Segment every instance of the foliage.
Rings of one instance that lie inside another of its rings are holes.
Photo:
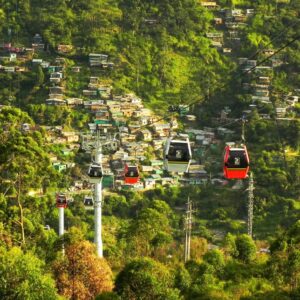
[[[78,299],[94,299],[95,296],[103,292],[111,291],[113,286],[112,277],[112,273],[110,268],[105,260],[98,258],[94,252],[94,247],[88,241],[81,241],[67,246],[65,250],[65,257],[59,257],[53,264],[53,271],[55,276],[57,287],[60,293],[66,297],[75,297]]]
[[[161,264],[149,258],[140,258],[128,263],[118,275],[116,279],[116,286],[115,288],[118,294],[124,299],[181,299],[178,292],[179,291],[173,288],[173,279],[167,268]]]
[[[49,274],[45,274],[45,267],[43,263],[31,253],[24,254],[20,248],[14,247],[8,250],[2,247],[0,249],[0,274],[1,278],[0,283],[0,297],[3,299],[53,299],[58,299],[58,296],[56,292],[54,281]]]

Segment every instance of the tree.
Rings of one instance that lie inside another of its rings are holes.
[[[245,234],[238,236],[237,237],[235,241],[236,247],[237,252],[236,257],[242,261],[246,263],[248,263],[252,261],[256,256],[256,246],[254,242],[251,237]]]
[[[223,253],[220,250],[216,249],[214,250],[209,251],[204,255],[203,260],[205,261],[212,266],[213,266],[216,271],[220,271],[224,268],[225,264],[224,257]]]
[[[47,274],[45,274],[45,267],[42,261],[41,261],[32,254],[28,253],[24,254],[19,248],[15,247],[8,250],[0,247],[0,299],[23,300],[29,299],[32,300],[36,299],[46,300],[57,299],[58,297],[55,286],[54,280]]]
[[[180,299],[179,292],[178,290],[173,288],[173,277],[167,268],[163,265],[149,258],[143,258],[139,259],[136,259],[126,265],[122,271],[117,276],[115,290],[123,299],[142,299],[147,300],[162,299]]]
[[[113,286],[111,269],[105,260],[96,256],[94,246],[90,243],[86,241],[79,241],[81,242],[73,243],[66,247],[65,256],[57,259],[53,264],[53,272],[55,276],[59,293],[64,296],[69,298],[71,297],[77,299],[94,299],[94,297],[103,292],[108,292],[112,290]]]
[[[290,279],[290,282],[292,289],[297,289],[298,287],[299,278],[300,272],[300,251],[296,249],[294,249],[288,256],[286,273],[288,278]]]

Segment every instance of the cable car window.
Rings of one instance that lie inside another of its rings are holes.
[[[128,167],[128,169],[125,175],[125,177],[138,177],[139,175],[137,167]]]
[[[230,150],[228,159],[227,163],[227,167],[230,168],[245,168],[249,166],[249,164],[247,160],[246,154],[244,150],[239,151],[235,150]]]
[[[190,157],[188,145],[187,143],[173,143],[171,142],[169,149],[168,156],[168,160],[173,161],[187,161],[187,163],[190,159]]]

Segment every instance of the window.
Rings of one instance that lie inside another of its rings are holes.
[[[227,164],[226,164],[228,168],[245,168],[249,166],[249,164],[247,160],[246,153],[244,150],[233,150],[235,151],[230,150],[228,159]]]
[[[168,160],[171,161],[179,161],[188,162],[190,159],[189,147],[187,143],[175,143],[171,142],[169,149],[168,156]]]

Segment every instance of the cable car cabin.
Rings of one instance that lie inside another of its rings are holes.
[[[189,139],[184,140],[173,140],[171,139],[167,140],[167,142],[165,146],[165,152],[164,161],[165,169],[170,172],[175,172],[180,173],[187,172],[191,161],[192,155]]]
[[[139,171],[137,166],[128,166],[126,163],[125,168],[125,175],[124,180],[126,184],[136,184],[139,180]]]
[[[89,168],[88,173],[90,183],[100,183],[101,181],[103,176],[102,167],[100,164],[96,163],[92,163]]]
[[[64,194],[62,193],[60,193],[56,195],[56,207],[61,208],[66,208],[68,203],[67,196]]]
[[[92,196],[85,196],[84,199],[84,203],[85,209],[93,209],[94,205],[94,201]]]
[[[235,148],[228,146],[225,147],[224,162],[224,170],[223,168],[225,178],[230,179],[245,179],[249,170],[249,158],[246,146],[243,146],[239,148]]]

